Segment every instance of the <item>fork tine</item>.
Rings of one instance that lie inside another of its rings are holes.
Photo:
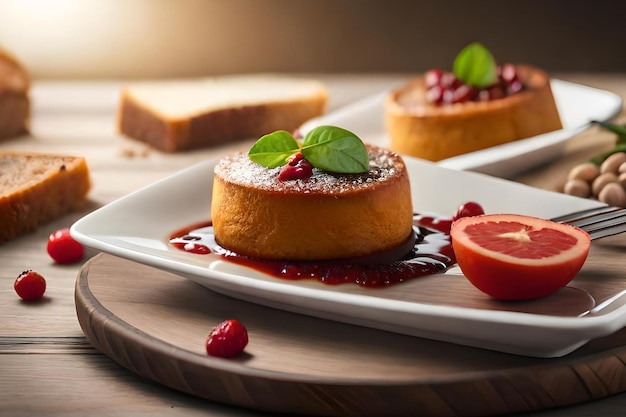
[[[586,210],[580,212],[562,216],[552,219],[552,220],[573,225],[578,227],[588,232],[592,240],[610,236],[626,232],[626,209],[622,208],[607,206]]]
[[[556,217],[551,219],[556,222],[570,223],[577,221],[581,221],[588,218],[592,218],[598,215],[608,214],[609,215],[617,211],[624,210],[621,208],[610,206],[599,206],[601,207],[596,207]]]
[[[584,229],[589,233],[591,240],[594,240],[606,237],[615,235],[626,232],[626,217],[622,217],[620,223],[609,224],[601,228],[594,227],[594,230],[587,230],[587,228]]]

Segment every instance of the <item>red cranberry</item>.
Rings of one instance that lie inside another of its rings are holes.
[[[301,180],[305,180],[311,177],[312,173],[313,167],[310,162],[306,160],[300,152],[299,152],[289,157],[288,164],[283,167],[279,173],[278,181],[285,181],[301,179]]]
[[[62,229],[50,234],[47,245],[47,252],[54,261],[60,264],[68,264],[76,262],[82,259],[84,255],[84,250],[82,245],[71,237],[69,229]]]
[[[26,301],[33,301],[41,299],[46,289],[46,281],[42,275],[32,270],[26,270],[18,276],[14,284],[14,288],[19,297]]]
[[[465,84],[463,84],[456,88],[453,92],[451,99],[451,103],[464,103],[473,100],[477,93],[477,89]]]
[[[209,355],[221,357],[232,357],[237,355],[242,352],[248,343],[248,335],[247,330],[241,322],[232,318],[221,323],[211,331],[206,341],[206,350]]]
[[[425,82],[426,86],[428,89],[432,88],[436,86],[440,86],[442,75],[443,77],[443,71],[439,69],[431,69],[425,73]]]
[[[450,89],[455,89],[459,87],[462,83],[452,72],[445,72],[442,76],[440,80],[440,85],[445,89],[452,88]]]
[[[494,100],[502,98],[506,96],[506,92],[502,87],[500,84],[495,84],[483,90],[484,91],[486,92],[487,96],[486,100]]]
[[[520,91],[523,89],[523,85],[520,80],[516,80],[507,86],[507,94],[511,95]]]
[[[488,90],[483,89],[483,90],[478,91],[476,98],[477,101],[489,101],[490,99]]]
[[[504,82],[504,83],[508,85],[509,84],[518,78],[516,69],[514,65],[512,64],[504,64],[501,68],[500,73],[500,77]]]
[[[301,152],[297,152],[289,157],[287,161],[289,165],[296,166],[298,162],[304,159],[304,157],[302,153]]]
[[[452,217],[453,221],[457,220],[463,217],[469,217],[476,216],[484,214],[484,210],[481,205],[475,202],[471,201],[463,204],[457,209],[456,213]]]
[[[454,93],[455,92],[451,89],[448,88],[443,90],[442,95],[440,102],[440,104],[452,104]]]
[[[470,101],[485,101],[496,100],[518,92],[523,90],[523,85],[517,72],[517,68],[512,64],[504,64],[506,65],[496,67],[497,71],[497,80],[490,86],[480,89],[465,84],[460,80],[451,72],[445,72],[439,69],[431,69],[425,73],[426,95],[426,102],[434,104],[445,104],[462,103]]]
[[[426,94],[426,98],[429,103],[440,103],[443,99],[443,93],[444,91],[441,86],[437,85],[435,85],[427,90]]]
[[[508,94],[513,94],[518,92],[522,90],[523,86],[522,82],[519,78],[516,67],[512,64],[505,64],[502,68],[501,74],[501,78],[503,86]]]

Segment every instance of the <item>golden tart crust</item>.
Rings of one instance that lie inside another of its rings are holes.
[[[388,131],[391,139],[391,149],[396,152],[429,160],[436,161],[560,129],[562,126],[547,74],[542,70],[529,66],[517,65],[516,69],[525,89],[502,99],[461,103],[439,106],[427,103],[424,77],[418,77],[400,88],[391,92],[385,101],[385,114]]]
[[[278,181],[278,175],[281,168],[269,169],[252,162],[245,153],[235,153],[221,160],[215,168],[212,196],[211,216],[217,243],[227,249],[243,255],[263,259],[316,261],[364,256],[399,246],[407,240],[412,233],[413,213],[409,178],[405,163],[399,155],[388,150],[368,145],[370,168],[367,174],[332,174],[315,169],[311,178],[306,180]]]

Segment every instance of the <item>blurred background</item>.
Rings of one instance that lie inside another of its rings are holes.
[[[461,48],[472,41],[480,41],[491,50],[499,62],[522,62],[542,67],[552,72],[626,72],[626,2],[619,0],[577,0],[475,1],[358,0],[0,0],[0,44],[14,53],[25,65],[35,79],[125,79],[187,77],[246,72],[347,73],[352,72],[403,73],[420,72],[432,67],[450,68],[454,57]]]

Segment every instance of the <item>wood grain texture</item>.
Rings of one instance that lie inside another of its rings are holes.
[[[215,401],[266,411],[331,416],[378,416],[387,415],[454,416],[495,415],[546,409],[598,399],[626,390],[626,330],[592,342],[567,357],[549,360],[517,356],[394,334],[280,311],[239,301],[210,291],[179,276],[102,253],[90,261],[81,269],[76,286],[76,303],[79,322],[88,338],[96,347],[133,372],[177,390]],[[203,343],[211,328],[226,318],[238,318],[248,326],[250,342],[243,355],[232,360],[206,356]]]
[[[66,416],[102,415],[120,417],[143,415],[177,417],[270,417],[273,413],[222,404],[174,390],[129,371],[89,346],[77,319],[74,298],[75,279],[82,265],[55,265],[45,252],[47,237],[52,231],[68,226],[90,211],[196,163],[232,151],[234,145],[181,155],[165,155],[132,144],[115,134],[115,112],[121,83],[116,81],[38,81],[34,83],[31,135],[0,143],[2,151],[56,152],[86,156],[94,184],[86,210],[65,216],[32,233],[3,244],[0,250],[0,417],[31,416]],[[506,399],[495,404],[493,409],[502,409],[502,402],[531,409],[523,417],[623,416],[626,405],[626,393],[610,396],[606,393],[621,391],[625,356],[621,350],[626,341],[621,331],[620,336],[597,340],[580,351],[588,358],[571,368],[540,368],[527,380],[520,379],[515,385],[501,381],[490,391],[507,392]],[[248,312],[245,318],[264,325],[253,327],[252,357],[246,358],[242,369],[249,366],[251,358],[258,364],[268,351],[300,350],[302,355],[285,356],[285,366],[302,373],[312,370],[322,374],[334,371],[321,363],[319,358],[340,348],[347,350],[342,354],[358,365],[361,380],[379,369],[381,381],[389,384],[389,373],[397,374],[410,359],[401,358],[395,367],[393,358],[382,360],[378,368],[366,362],[376,351],[379,341],[367,339],[368,332],[351,336],[356,343],[348,348],[332,339],[345,325],[329,328],[334,331],[325,335],[318,330],[309,334],[304,326],[311,321],[278,319],[284,315],[266,310],[268,317],[262,318]],[[558,190],[568,169],[598,151],[611,146],[613,137],[594,128],[569,141],[566,157],[526,173],[515,180],[540,188]],[[414,74],[316,74],[330,89],[330,110],[402,83]],[[183,341],[198,355],[203,355],[202,342],[214,320],[223,318],[219,309],[228,314],[242,304],[223,301],[217,310],[203,304],[203,297],[190,293],[181,300],[197,300],[201,305],[177,306],[183,310],[197,309],[197,332]],[[420,345],[421,352],[441,359],[421,363],[419,378],[425,380],[436,368],[471,376],[472,363],[461,366],[462,360],[438,343]],[[34,304],[20,302],[12,288],[16,275],[26,268],[36,269],[46,277],[49,286],[42,302]],[[558,78],[612,91],[626,98],[626,76],[622,74],[554,74]],[[559,386],[576,405],[553,409],[551,405],[565,402],[563,397],[552,398],[545,392],[535,398],[523,398],[517,391],[544,385],[553,390]],[[450,409],[445,412],[471,412],[479,398],[469,398],[458,384],[458,401],[465,400],[472,409]],[[569,395],[562,374],[570,378],[575,374],[583,375],[587,384],[573,382],[577,390]],[[187,285],[204,295],[207,291],[184,280],[184,286],[174,281],[168,288],[179,295]],[[428,393],[441,410],[440,390]],[[298,346],[316,343],[315,355]],[[616,245],[614,253],[617,262],[624,246]],[[319,388],[315,392],[327,402],[332,400]],[[398,348],[390,345],[385,352],[398,353]],[[623,271],[616,262],[609,270]],[[407,348],[403,354],[410,358],[413,353]],[[614,359],[606,359],[608,352],[614,352]],[[626,114],[622,113],[617,120],[626,121]],[[267,362],[261,369],[269,374]]]

